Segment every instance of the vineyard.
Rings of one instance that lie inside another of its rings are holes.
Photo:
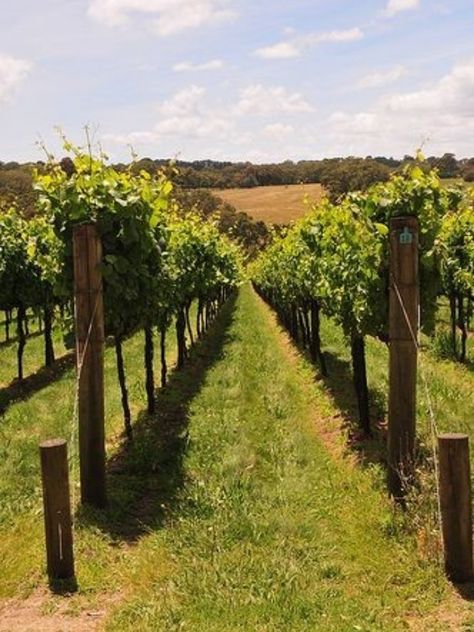
[[[113,168],[104,155],[64,143],[71,159],[58,163],[52,158],[33,174],[37,211],[29,219],[11,202],[0,207],[0,307],[4,334],[0,354],[0,630],[325,630],[336,632],[355,630],[469,630],[474,623],[470,594],[472,578],[472,522],[469,491],[452,486],[461,458],[446,465],[436,439],[444,433],[471,433],[474,420],[474,199],[472,189],[446,185],[420,159],[393,174],[390,180],[332,202],[325,198],[307,203],[305,215],[285,229],[275,228],[269,245],[254,258],[219,230],[217,219],[204,219],[174,196],[173,167],[156,172]],[[53,470],[54,448],[64,448],[63,469]],[[463,558],[452,565],[451,538]],[[409,408],[403,423],[394,435],[394,419]],[[394,362],[407,362],[394,378]],[[461,566],[469,575],[458,582]]]

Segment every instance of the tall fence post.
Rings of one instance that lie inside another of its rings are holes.
[[[404,495],[406,481],[410,479],[413,471],[415,446],[416,424],[417,341],[419,313],[418,244],[418,220],[414,217],[397,217],[390,220],[389,343],[389,403],[388,426],[388,484],[390,492],[397,499]]]
[[[79,434],[81,501],[100,508],[106,506],[104,406],[104,331],[102,277],[100,266],[102,259],[102,248],[100,239],[95,225],[82,225],[74,227],[73,237],[76,344],[77,367],[79,378]]]
[[[459,582],[465,582],[473,579],[473,554],[472,511],[469,442],[468,435],[452,433],[440,435],[438,439],[439,471],[439,489],[445,564],[447,574],[452,581]]]
[[[40,444],[40,451],[43,493],[45,533],[47,560],[47,572],[51,581],[73,579],[75,574],[74,567],[72,525],[70,503],[67,452],[67,444],[65,440],[59,439],[45,441]]]

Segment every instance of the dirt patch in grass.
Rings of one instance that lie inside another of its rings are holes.
[[[45,588],[40,588],[25,599],[17,599],[9,600],[0,605],[0,632],[94,632],[99,629],[109,607],[118,599],[117,595],[112,596],[100,595],[100,603],[97,608],[92,608],[89,602],[84,601],[83,608],[80,601],[75,600],[73,611],[68,596],[58,596],[52,598],[50,592]]]

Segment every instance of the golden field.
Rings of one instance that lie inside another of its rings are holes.
[[[264,186],[245,189],[239,188],[214,191],[216,195],[225,201],[231,204],[239,211],[245,212],[256,220],[261,220],[267,223],[286,224],[299,218],[305,214],[306,200],[315,201],[321,199],[324,190],[320,184],[299,184],[297,185]]]

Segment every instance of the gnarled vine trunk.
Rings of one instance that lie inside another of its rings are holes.
[[[121,391],[121,399],[124,418],[124,423],[126,435],[128,439],[132,439],[132,434],[133,434],[131,422],[131,414],[129,404],[124,363],[122,340],[120,336],[114,336],[114,342],[116,357],[118,378]]]
[[[155,412],[155,393],[154,370],[153,364],[154,356],[154,350],[153,331],[150,325],[144,328],[145,339],[144,350],[145,372],[145,378],[147,401],[147,410],[150,415]]]
[[[164,325],[160,330],[160,342],[161,364],[161,385],[163,388],[166,387],[167,381],[167,371],[166,348],[166,335],[167,329]]]
[[[312,299],[310,308],[311,318],[311,343],[310,350],[313,361],[318,362],[321,370],[321,374],[325,377],[328,375],[326,361],[321,347],[320,328],[320,308],[318,302]]]
[[[18,375],[18,380],[22,381],[24,378],[23,363],[23,359],[24,351],[26,344],[26,335],[24,327],[26,315],[26,309],[22,306],[17,308],[17,334],[18,344],[17,353]]]
[[[371,434],[370,422],[369,399],[369,393],[368,388],[364,337],[356,334],[351,337],[351,349],[354,385],[358,402],[359,416],[359,423],[361,428],[367,435]]]
[[[190,311],[191,303],[187,303],[185,310],[185,314],[187,329],[190,340],[191,347],[192,346],[194,346],[194,338],[191,325],[190,318]]]
[[[186,359],[187,355],[186,342],[185,330],[186,326],[186,321],[185,317],[184,308],[178,308],[176,319],[177,348],[178,353],[177,362],[177,368],[180,369],[184,366]]]
[[[52,335],[53,317],[53,308],[49,305],[45,305],[43,310],[44,320],[44,329],[43,333],[44,337],[45,361],[45,365],[48,367],[52,366],[55,360],[54,348]]]
[[[452,352],[455,358],[457,357],[457,328],[456,322],[457,324],[456,307],[456,297],[454,293],[449,295],[450,313],[451,335]]]
[[[466,362],[467,356],[467,341],[468,337],[467,330],[466,313],[464,303],[464,297],[459,293],[457,297],[458,315],[458,325],[461,332],[461,343],[460,354],[459,358],[462,363]]]

